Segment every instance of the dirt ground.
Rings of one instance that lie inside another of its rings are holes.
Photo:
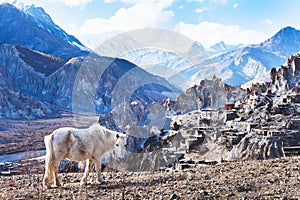
[[[0,176],[0,199],[87,199],[300,199],[300,157],[290,157],[278,159],[259,161],[230,162],[214,165],[208,165],[198,166],[180,171],[158,172],[103,172],[106,182],[100,185],[95,183],[95,173],[90,173],[88,185],[81,188],[79,184],[82,174],[78,173],[63,173],[59,174],[63,186],[58,188],[42,189],[42,173],[33,174],[29,171],[22,175],[6,176]]]

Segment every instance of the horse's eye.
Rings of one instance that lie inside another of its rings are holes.
[[[116,146],[119,146],[119,144],[116,144]]]

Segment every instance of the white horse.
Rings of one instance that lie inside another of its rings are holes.
[[[69,128],[69,127],[64,128],[60,128],[56,130],[51,134],[44,137],[45,147],[46,145],[45,173],[43,180],[43,187],[49,187],[49,181],[53,180],[56,187],[60,186],[58,178],[58,169],[61,159],[67,159],[78,162],[86,160],[87,161],[85,170],[84,175],[81,180],[81,185],[86,184],[88,175],[91,169],[92,163],[96,163],[95,164],[97,179],[97,183],[104,182],[104,180],[101,176],[101,162],[102,158],[105,153],[113,150],[117,146],[125,151],[126,145],[127,135],[114,131],[107,129],[103,127],[98,124],[94,124],[86,129]]]

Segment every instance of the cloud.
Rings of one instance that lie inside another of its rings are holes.
[[[182,5],[180,6],[179,7],[178,5],[177,10],[181,10],[185,7]]]
[[[237,3],[236,2],[233,6],[233,8],[237,8],[239,4]]]
[[[204,2],[206,0],[185,0],[188,2],[194,2],[192,1],[200,2]]]
[[[66,6],[71,7],[82,6],[87,4],[91,2],[92,1],[94,0],[49,0],[53,2],[55,1],[57,2],[61,2],[65,4]]]
[[[112,17],[106,18],[94,18],[86,20],[80,29],[80,34],[97,34],[106,32],[117,31],[126,31],[143,28],[150,28],[161,27],[164,25],[168,24],[169,20],[175,15],[172,11],[166,10],[172,3],[173,0],[160,1],[158,0],[123,0],[121,1],[134,4],[128,8],[121,8],[116,11]]]
[[[237,44],[241,43],[246,44],[255,44],[265,40],[268,36],[260,32],[255,31],[250,29],[243,29],[236,25],[226,25],[218,23],[206,21],[204,21],[198,24],[187,24],[183,22],[179,22],[175,28],[176,31],[189,37],[194,40],[199,42],[205,46],[205,47],[209,47],[218,42],[223,41],[229,44]]]
[[[202,13],[208,9],[206,8],[198,8],[194,11],[197,13]]]
[[[168,4],[171,2],[172,4],[173,0],[164,0],[166,1],[162,0],[104,0],[105,3],[119,2],[118,1],[122,3],[131,4],[144,3],[149,2],[153,3]]]
[[[117,1],[115,0],[104,0],[104,3],[111,3]]]
[[[227,0],[208,0],[215,3],[217,3],[226,4],[227,2]],[[206,0],[185,0],[188,2],[200,2],[201,3],[205,1]]]
[[[136,0],[104,0],[104,3],[110,3],[119,1],[123,3],[135,3],[138,1]]]
[[[227,2],[227,0],[209,0],[212,2],[221,3],[222,4],[226,4]]]
[[[265,20],[261,20],[260,23],[260,24],[265,25],[269,25],[269,26],[273,25],[273,22],[269,19],[263,19]]]

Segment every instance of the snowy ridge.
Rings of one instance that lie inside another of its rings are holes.
[[[81,44],[81,42],[73,36],[72,36],[68,34],[57,25],[55,24],[51,18],[45,11],[42,7],[37,7],[34,5],[23,5],[25,4],[18,2],[12,3],[21,11],[25,13],[30,17],[32,17],[32,19],[37,25],[38,26],[42,28],[51,34],[52,34],[66,41],[67,41],[75,47],[77,47],[84,51],[90,51],[88,48]]]
[[[75,56],[79,56],[88,54],[91,51],[83,45],[82,45],[80,41],[73,36],[68,34],[53,22],[50,16],[45,12],[43,8],[39,7],[35,7],[34,5],[29,6],[25,6],[22,4],[15,3],[18,7],[18,8],[13,5],[6,3],[0,4],[0,22],[2,25],[0,29],[1,32],[7,34],[0,34],[0,41],[3,42],[19,45],[42,52],[58,56],[62,56],[66,58],[70,58]],[[22,37],[18,37],[16,34],[20,32],[22,30]]]
[[[214,45],[208,49],[204,49],[202,45],[196,42],[189,51],[182,55],[178,55],[173,52],[162,51],[161,49],[130,49],[134,44],[127,40],[126,48],[128,53],[121,57],[142,67],[150,72],[165,78],[169,81],[175,84],[180,76],[182,81],[177,82],[188,82],[180,87],[185,89],[197,83],[201,80],[207,78],[211,78],[215,75],[222,78],[225,83],[232,85],[242,85],[254,80],[259,81],[267,81],[269,72],[273,67],[277,67],[286,60],[288,56],[297,53],[300,49],[300,31],[290,27],[285,27],[269,39],[259,44],[255,44],[246,46],[242,45],[228,45],[223,42]],[[172,77],[174,74],[178,75]]]

